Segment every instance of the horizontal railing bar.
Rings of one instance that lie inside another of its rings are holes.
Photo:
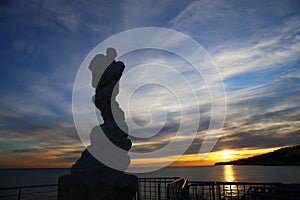
[[[49,199],[49,198],[53,199],[53,198],[58,196],[54,195],[56,196],[52,195],[54,196],[42,197],[38,197],[34,198],[34,200],[43,199]]]
[[[174,179],[177,180],[175,179],[180,179],[180,177],[171,177],[167,178],[139,178],[138,181],[151,180],[157,181],[158,180],[162,181]]]
[[[221,182],[217,181],[216,184],[225,185],[256,185],[254,184],[263,185],[271,185],[269,184],[275,185],[279,185],[284,183],[274,182]]]
[[[142,178],[138,180],[138,182],[143,183],[147,182],[148,183],[166,183],[171,182],[177,179],[180,179],[178,178],[171,178],[163,179],[159,180],[158,178],[157,181],[155,177],[155,179],[151,179],[145,178],[147,179]]]
[[[18,194],[8,194],[6,195],[0,195],[0,199],[3,198],[9,197],[18,196]]]
[[[175,178],[179,178],[181,177],[177,177],[173,176],[175,177],[172,176],[168,177],[170,176],[166,177],[141,177],[137,179],[170,179]]]
[[[189,180],[189,183],[199,183],[204,184],[221,185],[271,185],[269,184],[276,185],[281,185],[284,183],[276,182],[230,182],[214,181],[209,181],[193,180]],[[293,184],[292,182],[291,184]]]
[[[51,190],[47,191],[43,191],[29,192],[22,192],[23,195],[32,194],[45,194],[54,193],[58,191],[56,190]]]
[[[0,188],[0,190],[12,190],[19,189],[34,188],[49,187],[59,186],[57,185],[59,184],[47,184],[43,185],[30,185],[24,186],[8,187],[4,187]]]

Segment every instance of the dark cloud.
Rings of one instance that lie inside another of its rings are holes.
[[[300,121],[300,114],[299,116],[300,111],[300,107],[291,107],[293,108],[289,108],[282,110],[272,112],[268,112],[256,115],[251,116],[248,120],[243,123],[243,125],[249,125],[254,124],[259,122],[264,123],[269,123],[274,122],[272,123],[279,122],[295,122]],[[277,125],[274,125],[274,129],[276,126]],[[287,126],[285,125],[280,125],[283,126]]]
[[[294,145],[298,145],[300,142],[300,130],[291,131],[291,132],[283,134],[279,132],[271,132],[273,131],[268,132],[267,130],[261,131],[263,130],[251,130],[253,131],[241,132],[235,133],[227,136],[223,136],[218,142],[215,147],[214,150],[219,150],[231,148],[233,149],[236,148],[263,148],[274,147],[285,146],[290,145],[290,146]]]
[[[0,126],[1,130],[5,133],[5,137],[4,135],[0,136],[11,139],[36,139],[40,141],[55,141],[70,140],[74,141],[79,139],[74,123],[71,116],[63,111],[60,112],[60,115],[57,116],[40,114],[36,112],[38,109],[31,110],[32,107],[28,107],[28,106],[21,103],[17,105],[23,107],[26,112],[22,111],[18,108],[13,108],[13,105],[16,105],[16,101],[11,101],[12,105],[10,107],[4,105],[0,106],[1,111],[0,118],[1,122]]]
[[[41,151],[40,150],[35,148],[31,148],[29,149],[13,149],[12,152],[17,153],[29,153]]]
[[[77,159],[81,156],[80,155],[76,155],[72,156],[68,155],[69,156],[62,156],[60,155],[54,159],[53,162],[56,163],[75,163]]]

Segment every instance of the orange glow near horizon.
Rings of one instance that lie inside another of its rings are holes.
[[[247,149],[249,148],[241,149],[226,149],[218,151],[208,153],[205,157],[200,157],[200,155],[198,154],[187,154],[183,155],[177,159],[178,160],[170,165],[173,166],[206,166],[213,165],[217,162],[226,162],[239,159],[246,158],[274,151],[283,147],[273,147],[275,148],[253,149]],[[171,155],[170,157],[166,157],[157,159],[140,159],[132,160],[131,162],[131,166],[134,167],[156,167],[162,165],[162,163],[166,163],[169,160],[173,158]],[[226,174],[230,174],[230,170],[229,168],[223,170],[227,171]],[[234,179],[228,177],[228,179]]]
[[[131,159],[131,167],[156,167],[165,166],[173,160],[176,159],[178,160],[170,165],[173,166],[209,166],[213,165],[217,162],[225,162],[249,157],[266,153],[271,152],[278,149],[283,147],[274,147],[276,148],[252,149],[229,149],[229,148],[218,151],[210,152],[204,157],[197,154],[186,154],[179,157],[179,158],[172,156],[151,159],[147,158]],[[73,161],[67,161],[62,159],[57,155],[62,155],[66,152],[73,150],[68,148],[60,150],[41,152],[25,152],[13,155],[8,158],[3,158],[5,157],[0,155],[0,158],[6,161],[0,164],[0,168],[4,168],[33,167],[37,168],[40,167],[50,167],[48,168],[63,167],[68,168],[72,166],[80,156],[80,153],[74,153]],[[225,168],[226,174],[230,174],[230,169]],[[228,177],[228,179],[233,179]]]
[[[223,159],[232,159],[233,157],[234,152],[231,150],[224,150],[220,152]]]
[[[4,152],[7,154],[0,154],[0,159],[6,161],[0,163],[0,168],[70,168],[75,161],[81,157],[79,152],[85,150],[80,143],[78,144],[74,144],[74,146],[64,146],[52,148],[45,149],[41,148],[36,148],[36,150],[20,152]]]

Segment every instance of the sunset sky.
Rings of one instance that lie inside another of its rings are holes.
[[[207,91],[201,81],[197,88],[201,115],[197,135],[192,144],[174,165],[211,165],[215,162],[237,159],[272,151],[282,147],[300,145],[300,0],[287,1],[278,0],[231,1],[183,1],[175,0],[153,1],[149,0],[141,1],[88,1],[30,0],[26,1],[16,0],[0,2],[0,38],[1,48],[0,89],[1,95],[0,102],[0,167],[70,167],[79,157],[84,148],[74,126],[72,111],[72,91],[77,71],[88,53],[99,43],[111,36],[130,29],[145,27],[158,27],[167,28],[184,33],[202,45],[218,68],[223,78],[227,101],[225,125],[222,134],[210,154],[203,158],[198,155],[209,122],[211,109]],[[171,114],[160,135],[147,139],[148,131],[156,129],[156,123],[149,123],[147,127],[142,126],[142,139],[133,141],[133,151],[140,152],[151,151],[162,147],[171,140],[178,124],[174,99],[164,96],[164,89],[144,87],[136,93],[137,102],[131,111],[141,124],[146,123],[148,119],[142,108],[149,106],[150,102],[162,103]],[[134,68],[133,63],[144,64],[154,59],[163,63],[176,63],[177,68],[184,69],[185,63],[162,51],[141,50],[119,58],[124,61],[127,71]],[[171,152],[169,156],[153,159],[140,158],[132,161],[134,167],[155,166],[173,157]],[[124,76],[120,83],[120,91],[125,91],[135,79]],[[152,74],[145,72],[145,80],[148,76],[165,78],[163,73]],[[179,85],[178,95],[184,95],[184,87]],[[193,118],[189,116],[182,116],[186,122],[193,122]],[[152,122],[160,121],[160,115],[153,115]],[[117,97],[122,101],[125,92]]]

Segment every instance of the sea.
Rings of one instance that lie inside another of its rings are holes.
[[[231,182],[235,181],[244,182],[269,182],[292,183],[300,183],[300,166],[243,166],[226,165],[222,166],[214,166],[180,167],[168,167],[160,169],[160,170],[148,173],[134,174],[139,177],[182,177],[187,178],[190,180],[213,181],[226,181]],[[31,169],[25,168],[27,169],[0,169],[0,188],[5,187],[14,187],[47,184],[57,184],[59,176],[70,174],[70,169],[54,168],[37,168]]]

